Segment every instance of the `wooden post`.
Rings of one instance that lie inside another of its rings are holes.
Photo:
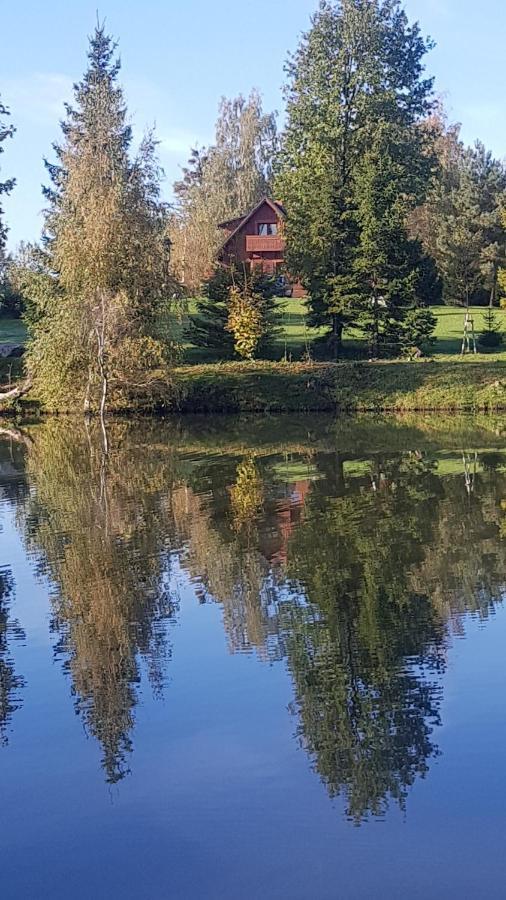
[[[464,331],[461,350],[461,355],[471,352],[471,340],[472,342],[472,351],[475,355],[477,352],[477,346],[474,325],[474,319],[467,309],[464,322]]]

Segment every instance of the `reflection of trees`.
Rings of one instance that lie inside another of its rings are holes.
[[[24,640],[24,633],[17,621],[10,617],[10,605],[14,590],[14,584],[10,569],[0,568],[0,745],[7,743],[7,733],[12,715],[21,704],[20,691],[24,684],[24,679],[16,673],[10,649],[11,641]],[[16,502],[26,495],[28,489],[24,472],[24,452],[23,441],[18,439],[17,431],[4,426],[0,430],[0,501]]]
[[[253,649],[268,661],[285,657],[293,680],[299,737],[331,796],[342,796],[352,821],[384,813],[392,800],[403,805],[411,785],[425,774],[437,750],[433,732],[439,721],[440,687],[449,639],[467,610],[486,616],[505,588],[506,479],[500,453],[479,459],[470,492],[458,457],[459,473],[439,476],[435,462],[420,453],[376,454],[367,459],[323,451],[313,444],[290,453],[290,462],[272,446],[266,455],[248,452],[181,454],[178,464],[163,442],[163,426],[111,425],[110,455],[102,454],[97,434],[70,430],[66,421],[54,420],[38,428],[24,450],[33,491],[23,508],[26,536],[54,587],[54,627],[79,709],[90,731],[101,741],[108,778],[115,781],[125,772],[143,659],[156,688],[161,687],[166,656],[166,619],[174,611],[165,591],[171,556],[176,551],[201,600],[219,601],[231,651]],[[311,476],[304,463],[311,456]]]
[[[103,764],[109,781],[115,782],[125,774],[140,674],[140,658],[144,658],[154,687],[159,690],[163,681],[163,665],[168,653],[164,622],[174,611],[165,586],[164,574],[168,563],[159,499],[169,473],[159,454],[129,441],[123,442],[123,426],[117,426],[110,445],[115,448],[107,458],[102,452],[98,434],[68,428],[68,423],[54,420],[36,431],[26,462],[34,492],[24,511],[27,537],[53,587],[54,630],[58,636],[57,653],[64,658],[78,709],[91,733],[100,741],[103,749]]]
[[[181,553],[182,564],[198,585],[197,591],[202,601],[211,599],[222,604],[225,629],[231,651],[246,651],[255,647],[261,656],[278,659],[282,654],[276,608],[276,579],[266,559],[250,539],[249,532],[246,539],[233,528],[220,530],[213,519],[208,496],[196,494],[189,486],[183,486],[172,493],[172,512],[179,541],[183,546]]]
[[[13,590],[13,580],[8,570],[2,569],[0,573],[0,745],[7,742],[7,729],[12,715],[20,705],[19,691],[24,686],[24,681],[15,671],[13,662],[10,652],[9,646],[11,639],[20,640],[24,639],[24,633],[17,621],[10,619],[9,608]]]
[[[424,559],[412,576],[413,586],[423,585],[429,593],[434,606],[445,620],[450,620],[454,628],[459,629],[461,614],[473,612],[486,617],[491,606],[501,599],[506,586],[506,542],[502,537],[502,525],[504,517],[503,500],[506,496],[506,475],[486,468],[476,476],[472,496],[465,491],[464,476],[455,475],[444,479],[444,496],[438,507],[433,539],[425,548]]]
[[[28,487],[24,469],[25,439],[29,446],[30,439],[25,437],[19,430],[0,424],[0,499],[12,502],[19,501],[28,494]]]
[[[358,822],[369,813],[377,815],[385,811],[390,798],[403,803],[410,785],[427,771],[428,759],[437,752],[430,735],[439,720],[437,679],[429,675],[443,666],[443,636],[440,622],[427,595],[410,588],[410,572],[422,561],[425,544],[431,540],[440,484],[430,465],[416,457],[391,461],[373,460],[369,475],[349,491],[341,484],[341,495],[327,495],[328,483],[319,482],[311,496],[303,525],[293,536],[288,573],[303,589],[310,605],[300,607],[291,618],[288,657],[296,691],[295,705],[300,717],[300,735],[331,795],[344,793],[349,816]]]
[[[368,649],[362,646],[353,621],[340,620],[338,632],[326,625],[311,608],[301,607],[291,617],[291,636],[288,642],[288,657],[296,692],[294,707],[300,717],[299,734],[331,796],[344,794],[348,816],[358,823],[370,814],[379,815],[387,810],[390,799],[404,804],[408,789],[418,776],[424,776],[428,769],[428,759],[438,752],[431,738],[433,726],[439,724],[438,682],[417,673],[418,663],[406,668],[401,658],[388,669],[369,656]]]
[[[384,460],[377,457],[370,462],[368,474],[329,493],[329,481],[315,485],[303,523],[290,543],[289,574],[310,601],[292,613],[289,628],[288,657],[296,691],[295,707],[300,717],[300,735],[331,795],[344,793],[349,816],[358,822],[368,814],[384,813],[390,798],[403,803],[410,785],[427,771],[429,758],[437,752],[431,734],[439,719],[439,672],[443,669],[449,629],[459,628],[462,613],[472,610],[484,615],[504,590],[506,549],[500,538],[501,500],[505,489],[489,471],[476,476],[472,497],[467,493],[464,476],[438,477],[431,463],[419,455],[408,454]]]

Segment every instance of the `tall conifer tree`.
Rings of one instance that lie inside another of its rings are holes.
[[[45,193],[48,202],[44,239],[46,272],[52,273],[47,292],[34,298],[36,309],[28,363],[40,398],[51,406],[79,405],[103,411],[110,396],[118,403],[128,405],[140,397],[151,400],[163,391],[168,377],[166,347],[159,334],[167,299],[175,289],[168,270],[167,214],[160,200],[160,175],[152,133],[145,137],[134,160],[130,160],[131,129],[127,122],[124,95],[117,81],[120,65],[115,58],[115,44],[99,25],[90,41],[88,70],[74,89],[74,105],[67,105],[62,144],[55,145],[57,164],[46,163],[52,183]]]
[[[15,181],[12,177],[4,181],[0,181],[0,308],[2,307],[4,295],[7,289],[6,282],[6,267],[5,248],[8,229],[4,220],[4,213],[2,205],[2,195],[8,195],[13,189]],[[15,131],[14,126],[7,121],[10,114],[9,110],[2,102],[0,97],[0,154],[4,152],[3,142],[8,138],[12,137]]]
[[[354,318],[357,302],[363,294],[357,271],[357,254],[364,256],[364,239],[360,239],[364,223],[364,177],[381,180],[386,173],[370,173],[376,159],[370,152],[365,166],[364,158],[388,127],[399,141],[398,157],[388,173],[388,194],[403,195],[406,210],[422,198],[431,163],[426,134],[418,125],[431,107],[432,80],[424,77],[423,59],[431,44],[421,36],[418,24],[410,25],[398,0],[322,0],[310,28],[287,67],[287,122],[276,190],[287,208],[288,265],[293,274],[299,276],[310,294],[312,324],[328,327],[334,348],[338,353],[343,325]]]

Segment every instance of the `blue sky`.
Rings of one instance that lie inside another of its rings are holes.
[[[39,188],[45,179],[42,157],[51,153],[51,143],[58,138],[63,99],[70,98],[72,81],[80,77],[85,67],[86,37],[94,27],[97,5],[110,30],[119,40],[123,66],[122,77],[136,132],[156,122],[162,162],[167,175],[166,194],[170,199],[171,185],[192,144],[210,141],[220,96],[246,93],[254,86],[261,90],[266,108],[282,111],[283,64],[288,50],[295,48],[300,32],[305,29],[318,0],[142,0],[27,0],[23,3],[11,1],[2,5],[2,53],[0,59],[0,94],[11,110],[18,132],[2,157],[2,173],[17,177],[17,187],[6,205],[12,247],[21,239],[36,239],[40,233],[42,200]],[[506,156],[506,68],[503,63],[503,47],[506,30],[506,2],[497,0],[406,0],[406,10],[438,44],[427,60],[429,69],[436,77],[436,89],[445,96],[452,119],[462,122],[464,139],[469,142],[479,137],[500,157]]]

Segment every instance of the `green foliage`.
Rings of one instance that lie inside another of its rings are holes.
[[[143,661],[148,665],[151,683],[161,689],[163,668],[170,650],[158,624],[173,615],[174,605],[164,586],[164,540],[159,525],[166,488],[170,478],[170,466],[159,452],[147,456],[143,438],[135,445],[124,446],[125,426],[117,422],[109,428],[109,440],[113,451],[106,461],[99,424],[75,427],[53,416],[44,428],[36,432],[26,463],[33,488],[24,511],[28,546],[52,582],[51,600],[59,643],[59,655],[71,680],[73,702],[88,731],[100,744],[105,779],[114,784],[128,773],[132,730]]]
[[[469,306],[487,294],[492,304],[496,303],[499,271],[506,258],[506,235],[502,220],[502,210],[506,194],[506,170],[503,163],[494,159],[480,142],[467,149],[453,136],[450,140],[450,151],[443,155],[441,173],[432,190],[427,204],[430,227],[425,243],[432,253],[441,276],[445,303]]]
[[[372,357],[377,357],[383,348],[394,354],[403,342],[403,319],[415,300],[418,277],[416,268],[418,245],[408,237],[406,226],[407,207],[405,199],[415,192],[408,148],[401,146],[406,133],[394,124],[383,121],[379,123],[361,163],[357,168],[355,192],[360,233],[354,264],[361,281],[362,294],[358,307],[358,322],[368,340]]]
[[[422,252],[418,264],[418,278],[416,291],[419,301],[422,306],[437,306],[442,303],[443,285],[435,260],[429,255]]]
[[[430,108],[432,80],[423,78],[423,59],[430,44],[421,37],[418,25],[410,25],[397,0],[370,0],[358,4],[352,0],[333,3],[322,0],[311,29],[288,64],[287,121],[276,189],[288,212],[286,227],[288,267],[309,290],[312,314],[311,325],[327,327],[334,352],[339,351],[343,326],[356,321],[356,311],[350,301],[356,294],[357,271],[369,283],[378,261],[372,242],[382,243],[384,234],[372,235],[373,220],[383,228],[389,224],[389,212],[394,212],[394,224],[384,239],[393,247],[395,230],[404,243],[408,241],[402,233],[402,215],[423,198],[432,166],[432,157],[426,133],[419,126],[419,120]],[[374,191],[374,179],[384,182],[375,208],[365,209],[365,195]],[[381,170],[383,134],[390,135],[390,160],[387,168]],[[383,267],[382,280],[388,284],[400,261],[390,258]],[[403,273],[399,273],[392,288],[392,299],[404,299]],[[367,310],[366,287],[361,288]]]
[[[163,402],[170,389],[170,348],[164,332],[168,301],[178,289],[169,270],[166,206],[160,201],[161,172],[156,157],[156,143],[151,132],[145,136],[133,161],[130,157],[131,133],[122,91],[117,82],[119,62],[114,60],[115,46],[99,25],[90,41],[89,66],[81,82],[74,87],[75,105],[66,107],[62,145],[56,146],[57,164],[47,164],[52,186],[44,191],[47,201],[43,249],[30,252],[20,267],[20,281],[31,306],[27,316],[32,336],[27,359],[37,395],[49,408],[104,409],[109,398],[117,406],[127,406],[144,397],[146,404]]]
[[[402,323],[403,331],[403,336],[402,340],[405,350],[410,354],[415,347],[425,353],[435,343],[434,332],[436,326],[437,320],[430,308],[416,308],[408,311],[405,315]]]
[[[204,284],[204,295],[196,300],[196,311],[190,318],[188,337],[194,345],[215,353],[218,358],[232,358],[234,351],[234,337],[228,327],[230,308],[230,292],[235,287],[241,294],[248,293],[258,298],[257,307],[261,317],[260,336],[257,348],[259,354],[268,353],[279,331],[280,313],[275,301],[276,287],[276,279],[253,271],[250,275],[242,266],[234,267],[219,265],[213,274]]]
[[[1,199],[2,195],[8,195],[12,190],[15,184],[15,179],[11,178],[4,181],[0,181],[0,277],[1,275],[1,270],[4,260],[4,254],[7,235],[7,227],[3,219],[3,209],[1,203]],[[0,155],[4,152],[3,142],[8,138],[13,137],[15,130],[14,126],[6,121],[10,115],[10,111],[2,102],[0,96]]]
[[[12,262],[10,258],[6,258],[3,266],[0,262],[0,316],[7,316],[10,318],[19,318],[24,310],[24,300],[22,295],[16,287],[12,269]]]
[[[488,308],[484,315],[484,328],[478,338],[478,343],[480,347],[487,349],[496,349],[502,345],[504,341],[504,335],[500,327],[492,308]]]
[[[262,299],[258,296],[234,287],[231,290],[228,302],[228,313],[227,328],[233,336],[235,352],[242,358],[251,360],[255,356],[264,331],[264,317],[262,313]]]

